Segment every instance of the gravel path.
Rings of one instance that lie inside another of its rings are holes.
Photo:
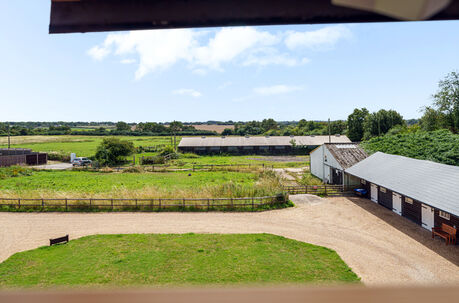
[[[294,208],[258,213],[95,213],[91,214],[75,213],[0,213],[0,262],[17,252],[47,245],[50,238],[69,234],[71,239],[94,234],[128,233],[271,233],[314,244],[325,246],[335,250],[354,271],[360,276],[365,284],[374,285],[425,284],[445,283],[459,284],[459,247],[445,246],[443,241],[431,239],[429,232],[384,208],[367,200],[356,198],[339,198],[325,199],[308,195],[297,195],[290,198],[298,205]]]

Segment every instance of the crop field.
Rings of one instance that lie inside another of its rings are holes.
[[[235,234],[231,235],[209,234],[132,234],[128,235],[102,235],[90,236],[71,241],[67,244],[40,248],[15,254],[0,264],[0,288],[20,287],[83,286],[165,286],[257,284],[316,283],[335,282],[358,283],[359,279],[334,250],[268,234]]]
[[[281,186],[278,178],[273,173],[254,173],[225,171],[203,172],[141,173],[94,172],[84,171],[22,171],[18,172],[2,173],[4,177],[1,181],[0,190],[0,198],[131,198],[206,198],[264,196],[273,195],[281,191]],[[6,168],[1,170],[7,172]]]

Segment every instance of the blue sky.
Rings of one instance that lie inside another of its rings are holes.
[[[438,81],[449,72],[459,68],[459,21],[331,25],[313,26],[309,25],[197,29],[56,35],[48,35],[49,0],[31,1],[0,1],[0,121],[126,121],[130,122],[179,120],[184,121],[228,120],[241,121],[268,118],[279,120],[309,120],[344,119],[356,107],[366,107],[372,111],[382,108],[398,110],[406,119],[420,117],[419,109],[431,103],[431,94],[435,92]]]

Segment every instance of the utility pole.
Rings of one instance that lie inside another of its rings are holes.
[[[328,129],[329,139],[329,143],[331,143],[331,130],[330,121],[330,117],[328,120]]]
[[[10,149],[10,126],[9,122],[7,126],[8,128],[8,149]]]

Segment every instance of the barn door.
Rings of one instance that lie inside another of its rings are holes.
[[[422,211],[421,216],[422,226],[427,229],[431,231],[434,226],[434,210],[432,207],[422,204],[422,208],[421,209]]]
[[[371,201],[375,202],[376,204],[378,201],[378,189],[377,185],[373,184],[371,184]]]
[[[392,207],[393,211],[399,215],[403,214],[402,213],[402,210],[401,195],[397,194],[398,193],[393,193],[392,200]]]

